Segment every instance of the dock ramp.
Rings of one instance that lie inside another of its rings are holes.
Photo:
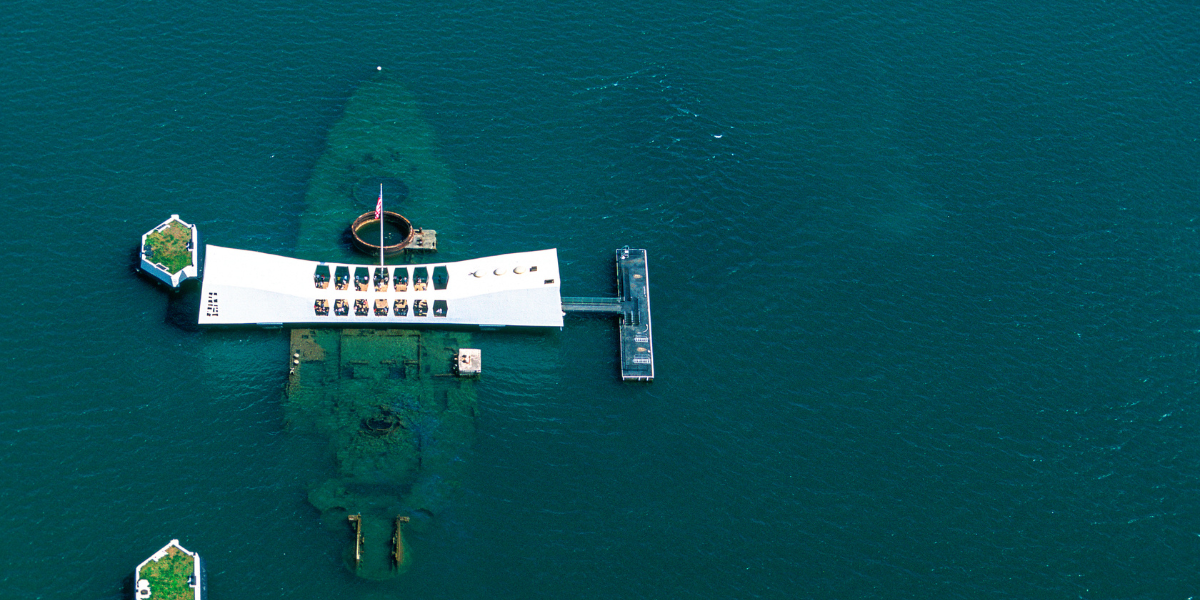
[[[599,297],[563,297],[562,300],[563,311],[567,313],[590,313],[595,314],[600,313],[621,314],[623,311],[622,303],[619,298]]]

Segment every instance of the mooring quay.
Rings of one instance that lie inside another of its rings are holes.
[[[625,248],[616,250],[615,256],[618,296],[614,298],[598,297],[562,297],[563,313],[609,314],[620,317],[619,323],[621,370],[623,380],[650,381],[654,379],[654,371],[648,274],[646,250]]]

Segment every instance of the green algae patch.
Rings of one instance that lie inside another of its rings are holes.
[[[189,586],[189,579],[194,573],[194,558],[172,546],[167,549],[166,555],[156,561],[149,562],[140,570],[140,577],[148,581],[151,592],[150,600],[194,600],[195,594],[194,589]]]
[[[146,257],[166,268],[172,275],[192,265],[192,253],[190,246],[192,239],[192,230],[177,221],[172,221],[169,225],[148,235],[145,242]]]
[[[291,331],[291,356],[299,355],[285,388],[284,413],[289,430],[327,438],[337,472],[310,488],[309,500],[332,530],[346,532],[346,565],[363,578],[380,580],[395,576],[409,568],[411,553],[407,547],[398,562],[395,551],[397,516],[413,516],[419,523],[438,513],[459,489],[474,438],[477,404],[474,380],[453,376],[454,351],[470,338],[463,332],[358,329],[352,330],[298,329]],[[350,515],[361,515],[363,538],[360,561],[354,562],[354,534],[346,519]]]

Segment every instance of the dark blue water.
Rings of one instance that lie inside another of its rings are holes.
[[[659,3],[646,6],[344,3],[10,3],[0,15],[0,184],[3,273],[0,417],[0,598],[118,597],[132,567],[173,537],[208,560],[211,598],[734,597],[1185,598],[1200,588],[1200,412],[1196,411],[1200,281],[1198,9],[1190,3],[864,3]],[[177,300],[132,274],[129,257],[139,235],[174,212],[199,225],[204,242],[282,254],[294,252],[307,182],[348,97],[380,67],[406,80],[452,179],[456,209],[428,227],[456,232],[438,245],[445,259],[558,247],[567,296],[612,292],[611,249],[627,244],[649,249],[658,381],[625,386],[616,379],[615,330],[603,320],[570,320],[562,332],[477,334],[485,358],[477,441],[459,498],[411,543],[415,567],[398,582],[359,581],[340,562],[345,536],[323,527],[304,494],[334,467],[322,441],[284,432],[279,398],[287,340],[280,331],[187,331],[169,319]]]

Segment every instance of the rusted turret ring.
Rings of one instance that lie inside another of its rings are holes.
[[[414,238],[414,231],[410,222],[400,214],[385,210],[383,214],[385,224],[393,226],[403,234],[403,240],[397,243],[385,246],[383,250],[385,256],[392,256],[398,254],[411,244]],[[370,211],[357,218],[351,225],[352,242],[355,248],[364,253],[377,256],[381,247],[377,240],[373,242],[365,239],[359,234],[360,229],[369,224],[377,222],[374,211]]]

